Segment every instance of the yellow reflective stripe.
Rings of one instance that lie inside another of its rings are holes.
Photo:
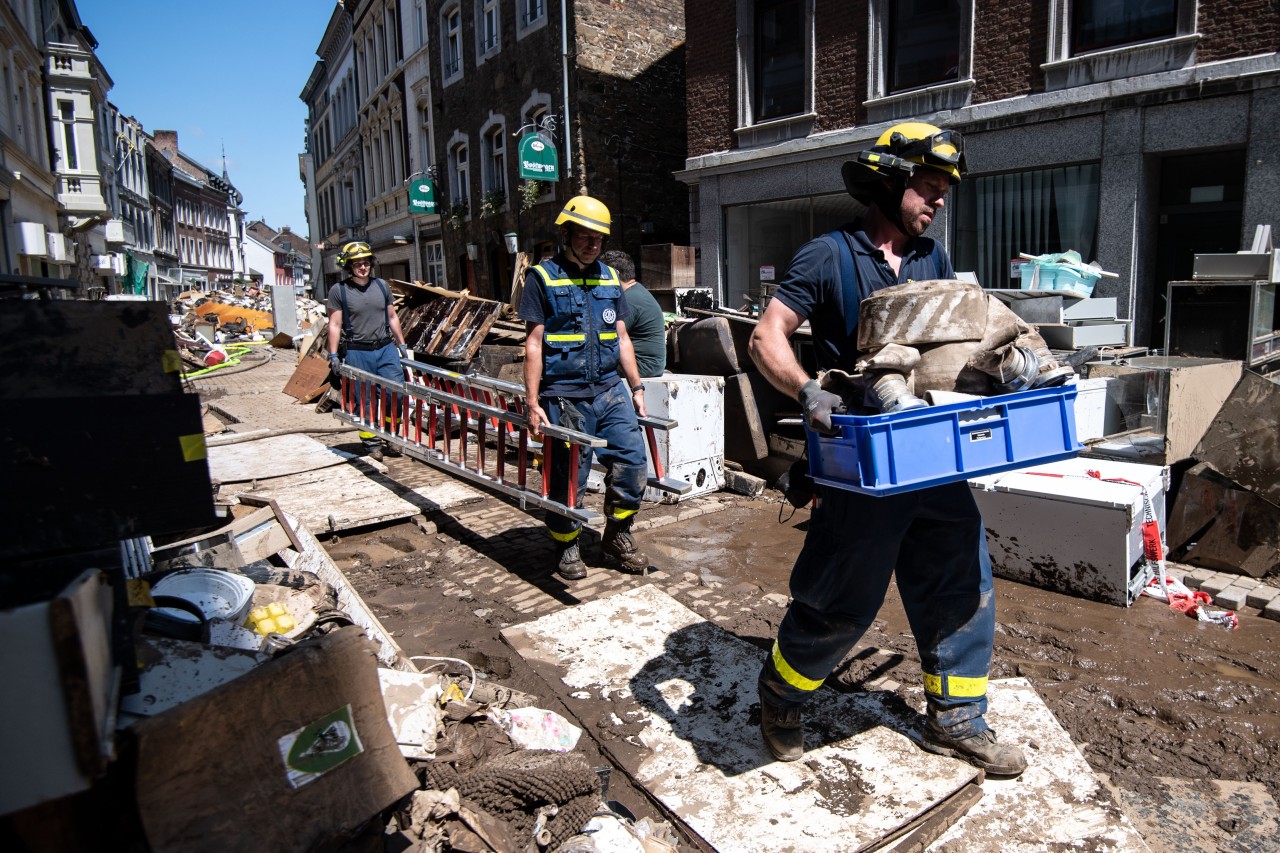
[[[585,341],[585,334],[544,334],[544,338],[549,341]]]
[[[179,436],[179,441],[184,461],[189,462],[206,459],[207,453],[204,433]]]
[[[371,439],[375,437],[375,433],[364,431],[360,431],[358,434],[359,438],[364,439]]]
[[[576,530],[566,533],[560,533],[551,529],[550,533],[554,540],[561,542],[569,542],[577,538],[580,531]]]
[[[775,669],[786,682],[795,688],[806,691],[812,691],[818,689],[824,681],[807,678],[793,669],[784,659],[776,639],[772,654],[772,662]]]
[[[612,517],[616,520],[623,520],[637,513],[638,509],[626,509],[616,508],[612,510]]]
[[[975,698],[984,696],[987,692],[988,676],[970,677],[951,675],[941,676],[923,672],[923,680],[925,691],[931,695],[958,698]]]
[[[600,340],[615,340],[618,336],[615,330],[614,332],[603,332],[599,333]]]
[[[175,350],[165,350],[162,354],[162,368],[165,373],[170,373],[180,371],[182,367],[182,361],[179,353]]]

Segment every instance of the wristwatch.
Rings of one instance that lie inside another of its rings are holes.
[[[643,392],[644,387],[643,384],[634,386],[630,389],[632,394],[639,392]]]

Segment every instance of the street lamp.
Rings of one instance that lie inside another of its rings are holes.
[[[518,250],[518,234],[515,232],[508,232],[503,235],[508,253],[511,254],[515,254]]]

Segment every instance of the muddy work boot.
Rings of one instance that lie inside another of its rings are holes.
[[[384,457],[382,441],[376,439],[370,440],[367,439],[362,442],[367,457],[376,461],[382,461]]]
[[[558,554],[555,572],[566,580],[579,580],[587,577],[587,568],[580,556],[579,543],[577,537],[573,541],[556,543]]]
[[[926,726],[921,746],[928,752],[960,759],[982,769],[990,776],[1011,778],[1020,775],[1027,767],[1026,759],[1017,747],[998,743],[995,732],[989,729],[967,737],[954,737],[930,723]]]
[[[776,760],[787,762],[800,759],[803,755],[803,725],[802,711],[800,707],[788,708],[772,704],[761,691],[760,697],[761,711],[760,726],[763,739],[767,748]]]
[[[630,574],[647,574],[649,567],[648,559],[639,551],[633,538],[630,533],[632,518],[620,521],[610,518],[606,522],[601,545],[604,556],[619,571]]]

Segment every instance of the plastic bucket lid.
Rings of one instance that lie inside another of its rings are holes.
[[[245,576],[214,569],[195,568],[177,571],[164,577],[153,586],[153,594],[171,596],[189,601],[205,614],[206,619],[222,619],[238,622],[242,622],[250,607],[255,586],[254,582]],[[194,615],[175,608],[158,608],[156,612],[166,618],[179,622],[194,623],[199,621]]]

